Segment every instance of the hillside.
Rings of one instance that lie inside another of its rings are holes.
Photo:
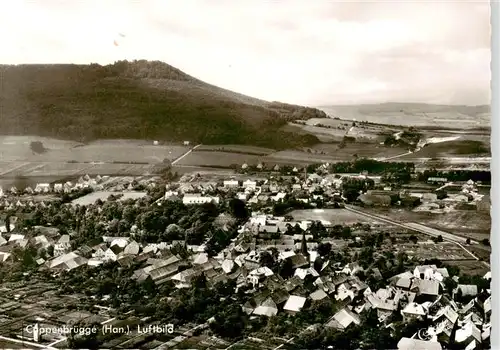
[[[313,144],[319,142],[314,136],[285,132],[279,130],[288,120],[326,117],[325,113],[317,109],[260,100],[207,84],[165,63],[145,61],[121,61],[111,65],[34,65],[0,66],[1,83],[0,100],[0,122],[2,134],[31,134],[84,141],[107,138],[131,138],[177,141],[187,140],[209,144],[249,144],[280,149]]]
[[[415,103],[383,103],[381,104],[343,105],[339,106],[323,106],[319,108],[326,112],[330,117],[338,117],[342,119],[355,119],[359,121],[366,121],[376,123],[419,127],[450,128],[455,128],[460,124],[460,128],[473,129],[490,127],[491,113],[490,106],[486,105],[474,106],[446,105],[439,105]]]

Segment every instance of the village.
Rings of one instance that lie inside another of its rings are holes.
[[[481,178],[455,172],[450,180],[445,174],[417,173],[400,163],[390,172],[364,170],[356,172],[337,171],[340,165],[323,164],[305,168],[275,166],[269,171],[242,165],[237,174],[191,173],[170,181],[157,177],[84,176],[74,181],[53,184],[41,183],[33,187],[0,189],[0,277],[1,283],[0,348],[21,344],[42,348],[61,348],[97,342],[100,347],[155,348],[298,349],[319,346],[326,339],[340,347],[360,338],[362,348],[435,349],[449,348],[472,349],[488,348],[490,333],[491,300],[489,263],[478,252],[489,255],[489,240],[429,227],[419,228],[416,223],[383,219],[380,213],[395,210],[428,215],[449,213],[458,210],[473,213],[489,212],[489,184]],[[116,327],[173,324],[173,332],[151,334],[134,331],[122,334],[101,334],[97,337],[40,334],[25,325],[59,327],[70,323]]]

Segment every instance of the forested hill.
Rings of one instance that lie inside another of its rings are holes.
[[[146,61],[120,61],[110,65],[32,65],[0,66],[1,81],[0,102],[0,129],[2,134],[31,134],[73,139],[81,141],[106,138],[135,138],[171,141],[190,140],[194,142],[225,144],[250,144],[275,148],[285,148],[312,144],[319,141],[313,136],[283,132],[279,130],[288,120],[326,117],[325,113],[317,109],[275,102],[268,102],[240,94],[205,83],[165,63]]]

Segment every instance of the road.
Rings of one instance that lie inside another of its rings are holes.
[[[447,232],[442,231],[438,230],[416,223],[409,223],[397,221],[393,219],[383,216],[376,214],[368,213],[362,210],[349,205],[345,205],[345,209],[360,215],[382,222],[388,223],[392,225],[401,227],[410,230],[425,234],[432,237],[436,237],[441,236],[445,240],[456,244],[459,246],[476,260],[479,261],[480,259],[476,256],[463,245],[466,244],[467,240],[466,238]],[[479,242],[471,239],[470,242],[472,244],[479,244]],[[482,263],[490,269],[490,264],[483,261]]]
[[[405,156],[413,153],[415,152],[409,151],[408,152],[398,155],[385,158],[379,158],[375,160],[382,161],[386,161],[391,160]]]
[[[198,144],[188,151],[173,161],[172,161],[171,165],[174,165],[181,160],[187,156],[196,149],[202,145],[200,144]]]

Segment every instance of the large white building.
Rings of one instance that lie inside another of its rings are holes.
[[[186,205],[199,204],[210,203],[214,203],[218,204],[219,202],[219,197],[213,196],[206,196],[199,194],[185,194],[183,198],[183,203]]]

